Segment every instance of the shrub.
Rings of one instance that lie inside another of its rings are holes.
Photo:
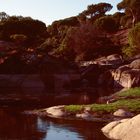
[[[140,23],[139,23],[134,26],[136,27],[133,27],[130,31],[128,36],[129,42],[129,46],[125,48],[124,49],[124,54],[128,55],[126,56],[131,56],[136,55],[140,53]]]
[[[75,57],[75,60],[79,61],[82,60],[90,60],[96,58],[100,56],[108,55],[114,53],[114,51],[116,51],[114,46],[112,42],[108,39],[104,33],[97,29],[91,24],[85,24],[78,27],[74,27],[68,30],[68,31],[60,46],[59,50],[61,50],[61,52],[63,55],[66,54],[71,54],[68,56]]]
[[[95,26],[102,31],[108,32],[112,32],[116,31],[119,27],[116,22],[113,18],[112,16],[105,16],[103,17],[102,17],[96,20],[95,22]]]

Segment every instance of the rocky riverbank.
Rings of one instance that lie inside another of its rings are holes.
[[[58,106],[55,106],[44,109],[31,111],[26,111],[23,113],[28,114],[32,114],[44,117],[49,116],[47,117],[55,118],[72,119],[81,120],[81,119],[89,121],[95,121],[104,122],[108,122],[116,120],[120,120],[124,118],[129,118],[133,116],[134,116],[134,114],[123,109],[119,109],[117,110],[113,113],[106,113],[98,112],[98,111],[96,112],[92,111],[91,107],[89,106],[85,106],[85,107],[83,106],[81,111],[78,111],[78,110],[74,112],[75,111],[69,111],[65,108],[68,106],[62,105]]]
[[[139,125],[140,115],[138,115],[140,112],[140,88],[131,88],[133,89],[126,90],[119,92],[115,93],[115,94],[108,97],[109,101],[105,103],[100,104],[80,105],[65,105],[55,106],[43,109],[23,112],[29,114],[40,115],[38,116],[57,118],[57,119],[61,118],[66,119],[83,120],[99,122],[105,122],[110,123],[102,129],[102,131],[108,138],[113,139],[127,140],[131,140],[135,137],[135,140],[139,140],[140,136],[139,135],[140,130]],[[129,136],[129,132],[133,132],[130,134]]]
[[[106,97],[105,98],[105,99],[109,99],[107,102],[102,100],[104,103],[97,104],[97,103],[92,104],[88,105],[64,105],[56,106],[44,109],[32,111],[31,113],[43,116],[49,116],[57,118],[68,118],[83,119],[97,121],[95,120],[105,121],[109,121],[116,120],[124,118],[128,118],[133,116],[139,112],[140,108],[140,88],[133,88],[135,89],[126,90],[119,92],[118,92],[113,95]]]

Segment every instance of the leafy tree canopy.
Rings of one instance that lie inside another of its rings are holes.
[[[12,16],[0,22],[0,36],[1,34],[0,38],[4,40],[10,40],[11,35],[17,34],[19,35],[23,34],[24,35],[28,38],[27,41],[33,41],[37,39],[46,37],[47,33],[47,29],[45,23],[42,22],[38,20],[35,20],[29,17],[16,16]]]
[[[124,0],[117,5],[118,10],[124,10],[126,14],[127,15],[131,15],[132,19],[132,23],[134,26],[136,22],[137,23],[140,19],[140,0]]]
[[[128,38],[129,44],[130,45],[124,46],[122,50],[125,55],[126,56],[130,57],[136,55],[140,53],[140,22],[136,24],[135,27],[132,28],[129,32]]]
[[[95,26],[100,30],[108,33],[109,32],[113,32],[117,30],[118,29],[118,25],[112,16],[105,16],[103,17],[102,17],[96,20],[95,22]]]
[[[111,10],[112,9],[112,5],[108,3],[100,3],[98,4],[93,4],[88,6],[87,8],[88,9],[84,11],[79,15],[82,16],[83,15],[84,16],[88,19],[94,20],[100,17],[105,15],[106,12]]]

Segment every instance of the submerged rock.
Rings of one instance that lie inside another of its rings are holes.
[[[80,114],[79,113],[77,114],[76,115],[77,118],[86,119],[87,120],[93,118],[93,117],[90,113],[86,112],[84,112]]]
[[[114,116],[119,117],[132,117],[134,115],[132,113],[127,111],[123,109],[119,109],[113,113]]]

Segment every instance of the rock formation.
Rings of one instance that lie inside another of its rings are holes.
[[[112,122],[107,125],[103,128],[102,127],[102,131],[104,134],[105,135],[109,138],[115,140],[140,140],[140,115],[138,115],[130,119],[125,119],[117,121]]]

